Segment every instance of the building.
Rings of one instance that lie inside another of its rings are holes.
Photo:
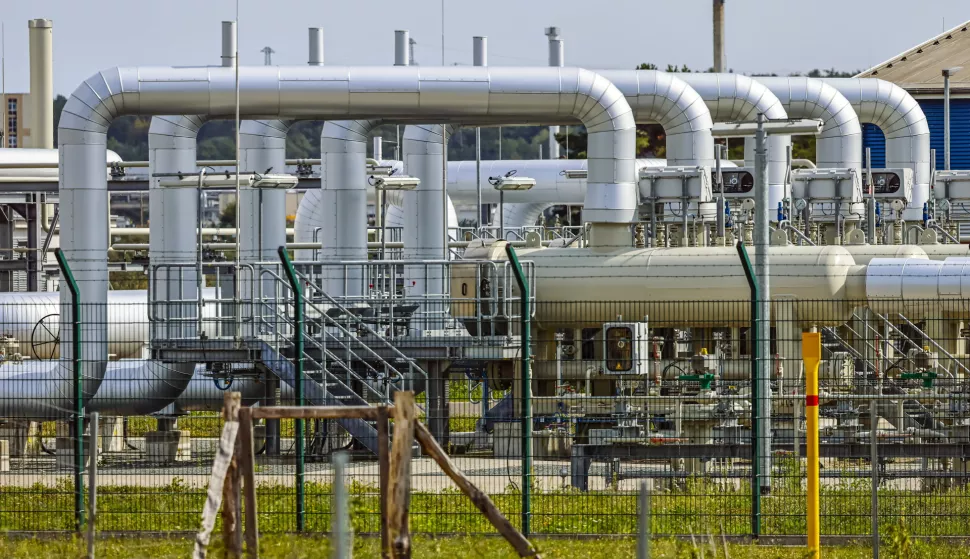
[[[926,116],[930,132],[931,148],[936,150],[936,169],[944,169],[943,81],[942,70],[960,67],[964,68],[952,74],[950,80],[951,102],[951,169],[970,169],[970,29],[970,20],[861,73],[857,77],[879,78],[894,83],[907,90],[918,102]],[[865,124],[863,130],[863,146],[871,149],[872,164],[874,168],[885,167],[885,140],[882,131],[870,124]]]
[[[29,146],[30,129],[29,124],[30,120],[30,93],[4,93],[3,98],[3,140],[2,147],[16,148]]]

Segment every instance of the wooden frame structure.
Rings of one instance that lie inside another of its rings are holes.
[[[425,454],[430,456],[508,542],[521,557],[540,557],[534,547],[502,514],[488,496],[472,484],[450,459],[424,424],[419,422],[413,392],[395,392],[394,406],[312,406],[240,407],[240,393],[226,393],[223,414],[225,423],[210,482],[201,528],[196,540],[194,558],[203,559],[206,555],[206,549],[221,503],[223,524],[223,538],[228,557],[242,557],[244,544],[246,557],[254,559],[258,557],[258,532],[253,421],[260,419],[360,419],[377,423],[382,557],[390,559],[410,559],[411,543],[408,520],[411,480],[411,462],[413,443],[416,438]],[[390,441],[389,419],[394,419],[394,439]]]

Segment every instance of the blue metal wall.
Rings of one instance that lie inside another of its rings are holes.
[[[970,99],[952,99],[951,104],[951,168],[956,169],[970,169]],[[931,137],[931,148],[936,150],[936,169],[943,169],[943,100],[918,100],[927,119]],[[873,125],[863,124],[863,147],[871,149],[872,164],[874,168],[885,167],[885,140],[882,131]]]

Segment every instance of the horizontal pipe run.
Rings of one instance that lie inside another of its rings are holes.
[[[117,251],[141,251],[149,249],[149,243],[112,243],[111,248]],[[323,248],[323,244],[319,242],[291,242],[286,244],[286,248],[292,250],[315,250]],[[368,249],[378,249],[382,248],[393,249],[405,249],[404,242],[367,242]],[[214,250],[235,250],[235,243],[219,242],[205,242],[202,247]],[[472,241],[451,241],[448,248],[467,248]],[[512,246],[521,247],[529,246],[526,241],[508,241]],[[19,247],[12,250],[16,252],[27,252],[31,250]],[[543,246],[549,246],[550,241],[543,241]]]
[[[368,406],[311,407],[295,406],[287,406],[257,407],[251,408],[251,418],[256,419],[352,419],[377,420],[382,407],[389,414],[393,414],[394,406]]]

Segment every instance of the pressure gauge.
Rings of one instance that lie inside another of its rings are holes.
[[[794,201],[794,206],[795,210],[800,212],[804,210],[807,206],[807,201],[804,199],[799,198]]]
[[[745,198],[741,204],[741,209],[745,211],[753,211],[756,206],[755,201],[750,198]]]
[[[891,206],[894,211],[899,212],[903,210],[905,206],[904,202],[901,200],[896,199],[891,201]]]
[[[939,201],[939,206],[940,210],[945,212],[950,210],[951,205],[948,199],[943,199]]]

